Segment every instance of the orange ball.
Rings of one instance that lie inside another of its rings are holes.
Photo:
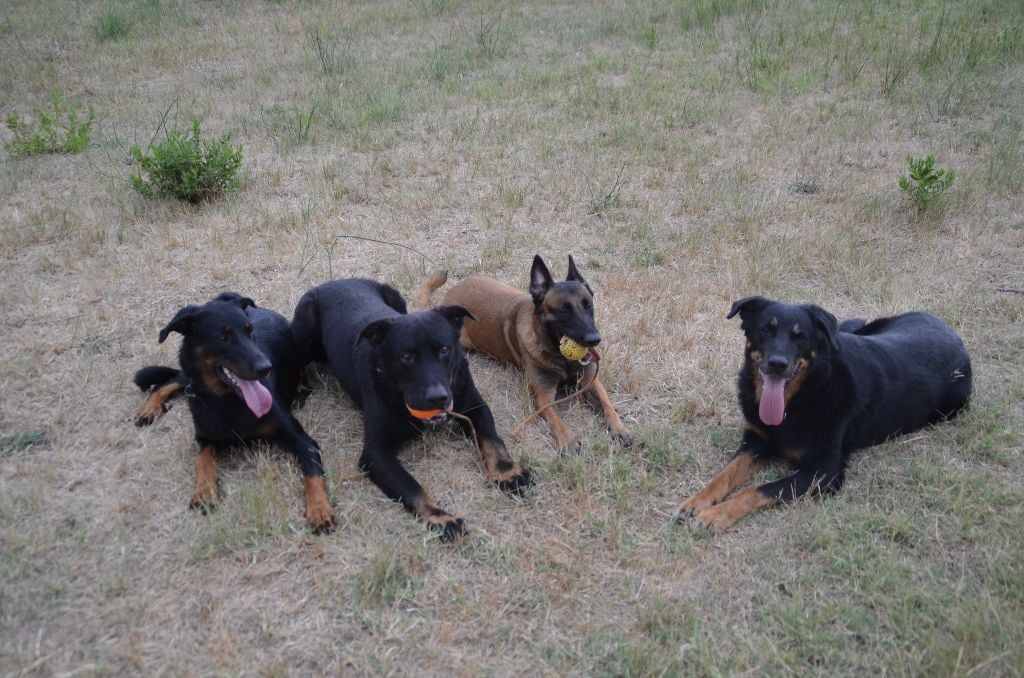
[[[440,409],[428,410],[421,410],[415,409],[407,405],[408,411],[415,417],[422,420],[428,420],[438,415],[444,411]]]

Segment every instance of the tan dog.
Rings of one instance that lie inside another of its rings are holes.
[[[593,382],[584,394],[602,411],[613,439],[628,447],[634,441],[613,406],[604,387],[596,377],[599,355],[595,348],[602,341],[594,322],[593,293],[569,256],[568,274],[564,282],[555,282],[540,256],[536,255],[533,260],[529,295],[487,276],[473,275],[457,283],[446,293],[443,303],[459,305],[469,310],[476,320],[466,319],[459,339],[464,349],[483,352],[500,361],[513,363],[525,369],[536,407],[540,409],[552,403],[559,385]],[[547,421],[560,451],[579,451],[581,444],[552,406],[540,414]],[[441,272],[428,277],[418,288],[416,299],[420,308],[428,308],[431,294],[447,282],[447,272]],[[567,337],[588,350],[581,360],[570,360],[562,356],[559,345],[562,337]]]

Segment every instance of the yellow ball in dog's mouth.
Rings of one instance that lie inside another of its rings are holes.
[[[567,336],[562,336],[559,345],[560,352],[567,360],[576,361],[582,360],[589,352],[589,349],[576,342]]]

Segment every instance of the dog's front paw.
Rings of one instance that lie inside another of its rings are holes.
[[[732,513],[726,504],[720,504],[696,512],[685,520],[688,526],[695,531],[706,530],[715,535],[722,534],[734,524],[739,518]]]
[[[556,439],[556,444],[559,454],[579,454],[582,450],[582,441],[574,436],[568,436],[561,439]]]
[[[629,447],[633,445],[634,439],[632,435],[625,427],[614,429],[610,429],[610,434],[613,441],[624,447]]]
[[[497,475],[494,479],[500,489],[507,494],[524,495],[528,489],[534,482],[533,478],[528,470],[515,463],[512,468]]]
[[[429,529],[439,533],[439,540],[446,543],[455,541],[466,535],[467,530],[462,519],[442,511],[423,518]]]
[[[216,508],[219,498],[219,493],[215,484],[211,487],[207,486],[202,488],[197,488],[190,500],[189,508],[200,511],[203,515],[207,515],[211,511]]]
[[[314,534],[329,534],[336,528],[336,519],[332,508],[328,502],[317,502],[306,506],[306,515],[307,523]]]
[[[674,514],[673,519],[677,522],[684,522],[691,517],[704,510],[712,506],[714,503],[698,494],[685,499]]]
[[[135,425],[141,427],[151,425],[160,417],[167,412],[167,407],[159,403],[152,403],[148,401],[137,414],[135,420]]]

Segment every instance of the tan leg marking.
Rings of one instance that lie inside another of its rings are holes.
[[[412,499],[413,510],[417,517],[429,527],[441,533],[443,540],[451,540],[462,536],[465,532],[463,521],[440,508],[424,488],[421,493]]]
[[[754,486],[741,492],[731,499],[722,503],[699,511],[692,519],[694,526],[711,530],[714,534],[719,534],[725,531],[742,518],[758,510],[774,505],[778,500],[762,495]]]
[[[216,449],[213,445],[207,445],[201,448],[196,459],[196,480],[195,491],[191,498],[190,507],[197,508],[211,507],[217,504],[219,497],[219,491],[217,485],[217,474],[215,461]]]
[[[558,414],[555,407],[546,407],[553,402],[556,391],[555,387],[549,387],[542,383],[531,379],[530,388],[534,398],[535,405],[538,410],[545,408],[540,416],[547,422],[560,452],[579,452],[581,444],[564,421]]]
[[[720,502],[738,487],[749,481],[757,471],[764,467],[764,463],[749,453],[745,452],[733,458],[700,492],[684,501],[680,506],[675,515],[676,520],[680,520],[703,511]]]
[[[335,526],[335,515],[330,503],[325,481],[323,477],[304,476],[303,480],[306,508],[306,521],[315,533],[330,533]]]
[[[157,419],[167,412],[166,402],[185,387],[180,382],[175,381],[164,385],[154,390],[138,413],[135,421],[136,425],[141,426],[150,425]]]
[[[601,409],[611,435],[614,440],[625,446],[630,446],[633,442],[633,437],[625,426],[614,407],[606,390],[598,378],[596,379],[586,393]]]

